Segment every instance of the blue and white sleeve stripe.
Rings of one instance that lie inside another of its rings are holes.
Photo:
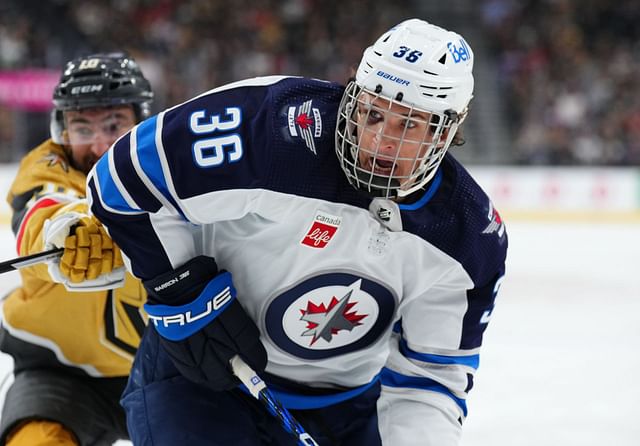
[[[184,217],[184,213],[175,197],[175,190],[171,181],[171,175],[167,164],[162,141],[162,124],[165,112],[150,118],[139,125],[133,133],[130,148],[130,157],[136,171],[142,182],[154,196],[165,207],[178,213]]]
[[[106,210],[113,213],[126,214],[136,214],[142,212],[141,208],[130,195],[122,183],[114,166],[113,151],[110,150],[95,165],[93,174],[88,177],[95,176],[95,184],[100,202],[101,206]]]
[[[467,410],[466,400],[456,395],[447,387],[432,378],[421,376],[411,376],[397,372],[385,366],[382,371],[380,376],[382,385],[395,388],[414,389],[424,391],[435,392],[446,395],[456,403],[466,418]]]
[[[420,390],[430,392],[436,392],[450,397],[456,404],[465,416],[467,412],[466,397],[473,384],[473,377],[479,365],[479,349],[465,350],[429,350],[414,348],[404,337],[399,323],[394,326],[392,337],[397,341],[397,349],[393,349],[381,376],[381,381],[384,386],[393,387],[399,389],[404,387],[408,391]]]
[[[400,352],[407,358],[427,363],[442,365],[458,365],[468,367],[477,370],[479,363],[479,354],[474,354],[455,356],[416,352],[408,347],[406,340],[402,339],[400,342]]]

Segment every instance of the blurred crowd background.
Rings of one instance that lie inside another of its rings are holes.
[[[640,0],[448,0],[444,2],[412,0],[233,0],[3,0],[0,4],[0,161],[15,161],[48,136],[49,104],[47,99],[66,59],[99,51],[126,50],[138,60],[156,92],[155,112],[226,82],[266,74],[293,74],[344,82],[356,67],[363,49],[384,31],[404,18],[419,17],[459,32],[469,41],[475,52],[476,91],[466,131],[467,144],[458,155],[471,163],[542,165],[640,165]]]

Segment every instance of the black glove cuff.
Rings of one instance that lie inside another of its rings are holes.
[[[142,282],[148,294],[148,302],[152,304],[178,305],[182,305],[190,302],[197,298],[209,281],[217,275],[219,271],[215,261],[212,257],[202,256],[197,256],[178,268],[151,279]]]

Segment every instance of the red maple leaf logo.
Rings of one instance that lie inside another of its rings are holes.
[[[298,124],[302,129],[306,129],[313,124],[313,120],[305,113],[302,113],[296,117],[295,120],[296,124]]]

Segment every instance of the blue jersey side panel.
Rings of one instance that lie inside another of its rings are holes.
[[[475,287],[467,292],[468,308],[464,321],[460,349],[471,349],[481,346],[482,335],[487,325],[485,320],[492,310],[499,285],[499,281],[504,274],[504,267],[508,242],[502,221],[485,193],[464,168],[451,154],[447,154],[440,167],[442,179],[432,197],[421,207],[415,209],[411,206],[401,205],[404,230],[415,233],[458,261],[473,280]]]
[[[492,278],[499,265],[504,264],[507,241],[506,235],[499,236],[497,231],[483,233],[492,222],[493,213],[489,198],[471,177],[464,167],[459,164],[451,154],[447,154],[441,165],[440,169],[443,173],[442,181],[438,189],[426,206],[412,211],[403,211],[403,223],[404,229],[417,234],[451,256],[461,263],[476,285],[485,284]],[[451,206],[452,201],[457,206]]]

